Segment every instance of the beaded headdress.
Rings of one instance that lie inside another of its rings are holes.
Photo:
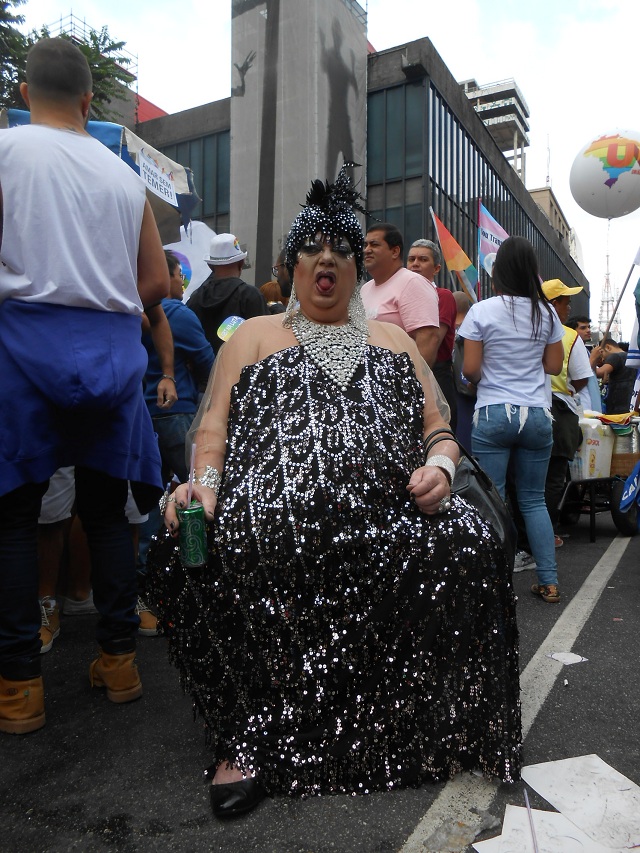
[[[364,276],[364,238],[361,226],[354,212],[367,213],[360,203],[362,197],[354,186],[346,170],[359,164],[346,162],[341,168],[335,183],[324,182],[318,179],[314,180],[306,197],[306,203],[292,224],[285,245],[285,262],[291,277],[297,260],[297,254],[304,240],[320,232],[325,238],[336,240],[344,235],[354,252],[358,281]]]

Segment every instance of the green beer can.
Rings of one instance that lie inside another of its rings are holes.
[[[180,524],[180,532],[179,541],[181,562],[188,567],[201,567],[207,562],[208,554],[204,509],[201,503],[193,500],[188,508],[177,508],[177,513]]]

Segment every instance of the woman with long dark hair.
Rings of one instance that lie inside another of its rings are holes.
[[[553,308],[546,300],[542,291],[536,255],[530,242],[523,237],[510,237],[504,241],[497,253],[492,273],[495,296],[473,305],[459,330],[459,335],[465,339],[463,372],[467,379],[478,385],[472,436],[472,451],[504,497],[507,469],[512,459],[517,498],[537,566],[538,582],[532,586],[532,592],[551,604],[559,601],[553,529],[544,499],[545,480],[553,441],[549,393],[545,374],[556,374],[561,370],[563,358],[562,326]]]

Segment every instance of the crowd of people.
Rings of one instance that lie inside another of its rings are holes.
[[[46,724],[42,655],[53,647],[63,615],[97,614],[98,655],[89,667],[89,682],[119,704],[143,695],[135,655],[137,635],[167,636],[170,655],[207,728],[214,762],[207,772],[214,815],[225,817],[252,809],[267,794],[363,793],[448,779],[459,770],[478,770],[507,782],[518,779],[522,760],[516,613],[511,561],[491,525],[453,488],[460,442],[471,449],[520,523],[517,568],[536,568],[532,593],[548,604],[560,602],[554,526],[569,461],[580,443],[579,410],[600,401],[598,379],[608,385],[607,412],[630,403],[629,377],[619,345],[608,339],[586,353],[583,316],[569,319],[570,297],[580,290],[555,279],[542,283],[534,248],[522,237],[509,237],[499,248],[492,271],[493,297],[476,302],[435,282],[443,261],[437,245],[424,237],[406,249],[397,226],[375,221],[364,234],[358,216],[366,212],[346,165],[333,183],[315,180],[272,266],[273,279],[258,288],[241,280],[246,256],[235,234],[214,234],[206,260],[212,273],[184,304],[180,260],[163,248],[140,178],[85,131],[91,97],[91,76],[84,55],[70,41],[46,38],[30,49],[22,91],[32,124],[0,134],[0,368],[15,408],[0,408],[0,505],[7,523],[0,547],[0,733],[27,734]],[[194,564],[181,551],[191,499],[201,504],[206,522],[205,557]]]

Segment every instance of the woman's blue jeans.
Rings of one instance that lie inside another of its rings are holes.
[[[554,533],[545,502],[545,482],[553,440],[551,420],[547,409],[536,407],[523,407],[507,404],[495,404],[476,409],[472,434],[472,451],[482,467],[492,479],[500,494],[504,499],[507,470],[511,458],[512,460],[518,504],[524,520],[528,537],[537,566],[538,583],[543,584],[557,584],[557,565],[555,557]]]

